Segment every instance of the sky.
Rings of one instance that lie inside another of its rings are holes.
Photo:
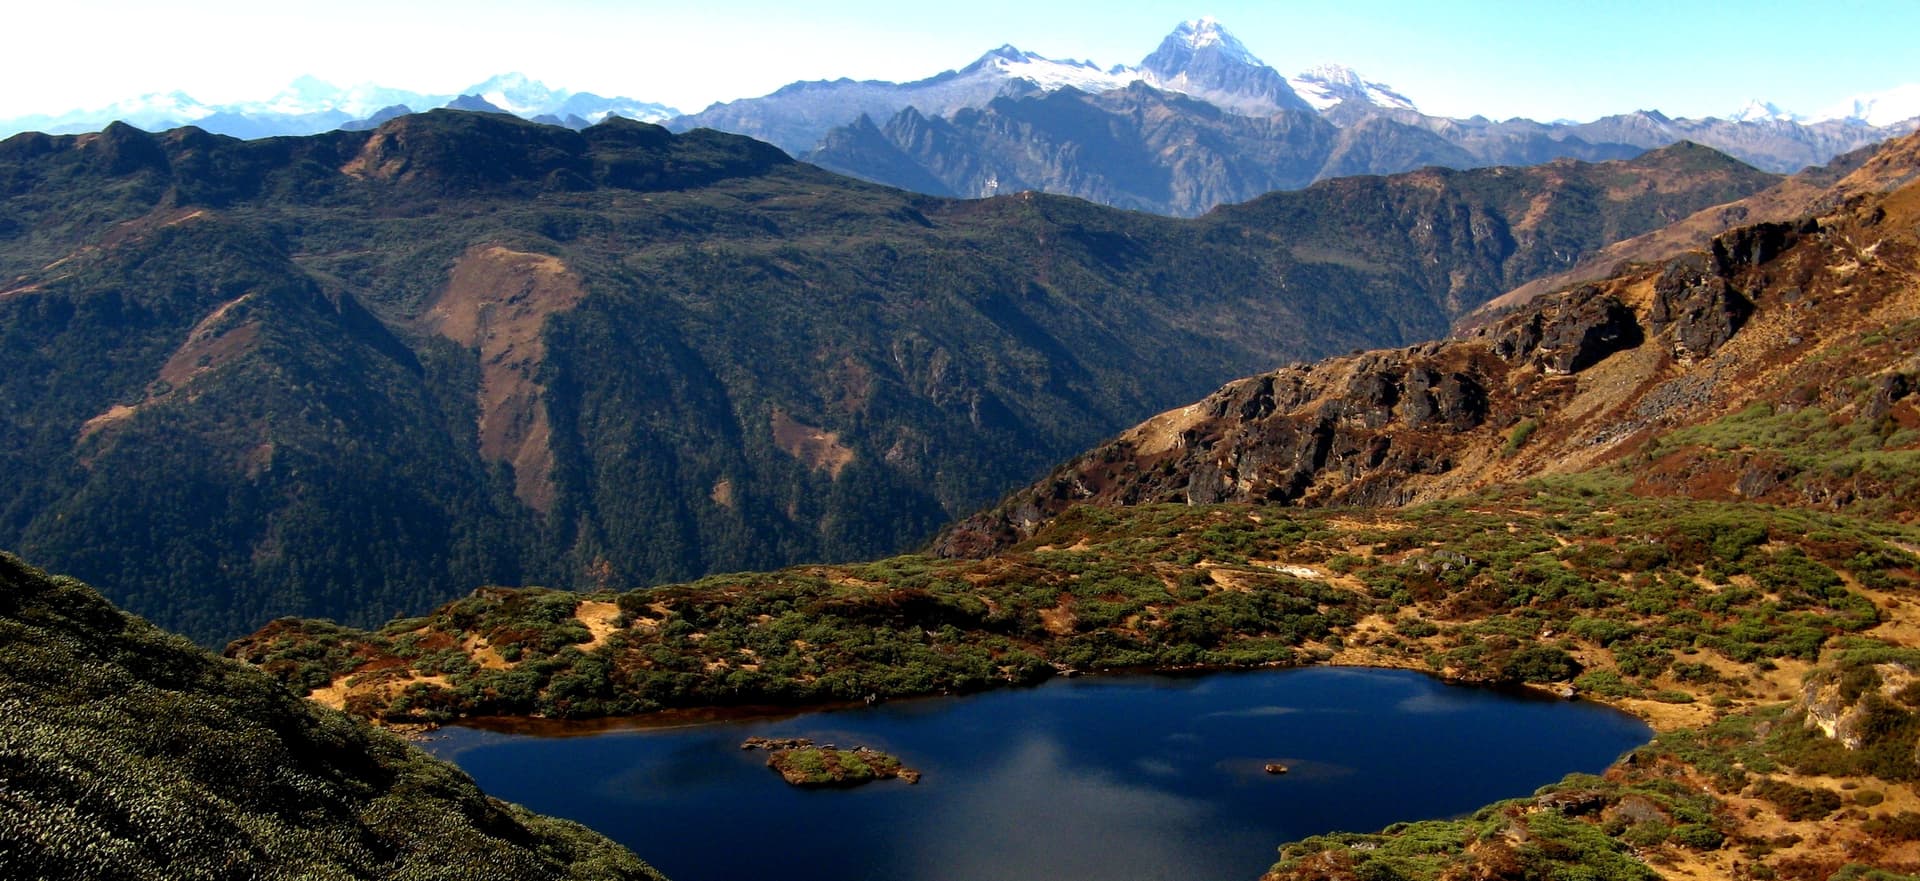
[[[1178,22],[1210,14],[1267,63],[1288,75],[1320,63],[1342,63],[1413,98],[1423,111],[1437,115],[1587,119],[1639,109],[1658,109],[1672,116],[1726,115],[1756,97],[1802,113],[1817,112],[1852,96],[1920,81],[1920,59],[1910,40],[1920,29],[1920,0],[1831,0],[1824,2],[1665,0],[1482,0],[1384,0],[1127,2],[963,0],[942,4],[905,0],[797,3],[792,0],[517,0],[330,0],[324,3],[251,0],[62,0],[21,4],[7,13],[10,38],[0,58],[0,118],[95,107],[147,93],[181,90],[208,104],[267,98],[304,73],[341,85],[365,82],[429,93],[450,93],[499,73],[519,71],[556,87],[657,101],[691,113],[716,101],[762,95],[795,80],[845,77],[905,81],[960,67],[1004,42],[1054,58],[1092,59],[1104,66],[1139,63]]]

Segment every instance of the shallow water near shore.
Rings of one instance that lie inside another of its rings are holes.
[[[1418,673],[1352,667],[1190,675],[1091,677],[959,698],[901,701],[863,708],[650,728],[598,728],[589,736],[540,736],[463,728],[444,729],[423,745],[464,768],[490,793],[538,811],[579,821],[628,846],[675,881],[886,879],[894,881],[1145,881],[1151,879],[1254,881],[1274,860],[1278,844],[1331,830],[1372,831],[1394,822],[1459,815],[1498,799],[1521,796],[1572,771],[1597,772],[1651,735],[1638,719],[1594,703],[1562,701],[1522,692],[1452,686]],[[846,791],[791,788],[765,766],[766,754],[738,748],[750,736],[799,737],[890,752],[926,775],[917,786],[889,779]],[[1264,772],[1275,761],[1288,767],[1284,775]]]

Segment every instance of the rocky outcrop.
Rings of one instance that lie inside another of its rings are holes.
[[[1868,746],[1875,734],[1893,727],[1883,724],[1888,715],[1910,712],[1900,704],[1905,694],[1920,678],[1912,668],[1905,664],[1888,662],[1850,668],[1843,671],[1828,670],[1809,679],[1804,688],[1799,704],[1806,728],[1815,729],[1850,750],[1858,750]]]
[[[1737,291],[1730,288],[1722,274],[1727,268],[1723,262],[1716,272],[1710,272],[1703,257],[1697,256],[1672,261],[1655,281],[1649,317],[1650,326],[1656,333],[1671,330],[1670,337],[1674,354],[1683,358],[1708,355],[1726,343],[1751,314],[1754,305]]]
[[[1637,316],[1618,299],[1597,286],[1588,285],[1579,289],[1516,322],[1502,332],[1493,347],[1503,359],[1513,360],[1525,357],[1546,373],[1567,374],[1579,372],[1620,351],[1638,346],[1645,338]]]

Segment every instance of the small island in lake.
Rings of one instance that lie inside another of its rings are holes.
[[[808,738],[776,738],[750,737],[740,745],[742,749],[763,749],[769,751],[767,765],[779,773],[790,785],[805,787],[850,787],[881,779],[898,778],[910,784],[918,783],[921,775],[919,771],[904,766],[898,758],[866,747],[842,749],[830,744],[817,746]]]

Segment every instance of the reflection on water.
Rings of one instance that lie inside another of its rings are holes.
[[[865,709],[651,729],[607,729],[589,737],[554,738],[462,729],[428,745],[466,768],[491,794],[581,821],[628,845],[677,881],[753,878],[942,881],[1248,879],[1259,877],[1281,842],[1335,829],[1371,830],[1401,820],[1458,814],[1499,798],[1521,795],[1572,770],[1596,771],[1648,736],[1644,725],[1602,707],[1450,686],[1410,672],[1326,668],[1195,677],[1091,678],[951,700],[906,701]],[[890,781],[842,792],[791,789],[738,743],[753,734],[883,748],[926,773],[918,787]],[[1265,773],[1269,761],[1288,765],[1285,776]]]
[[[1184,843],[1203,833],[1216,813],[1215,806],[1070,761],[1064,746],[1045,733],[1019,735],[1004,760],[960,785],[953,798],[918,829],[898,868],[897,877],[913,879],[1111,878],[1116,864],[1126,865],[1134,877],[1191,877],[1191,867]]]

